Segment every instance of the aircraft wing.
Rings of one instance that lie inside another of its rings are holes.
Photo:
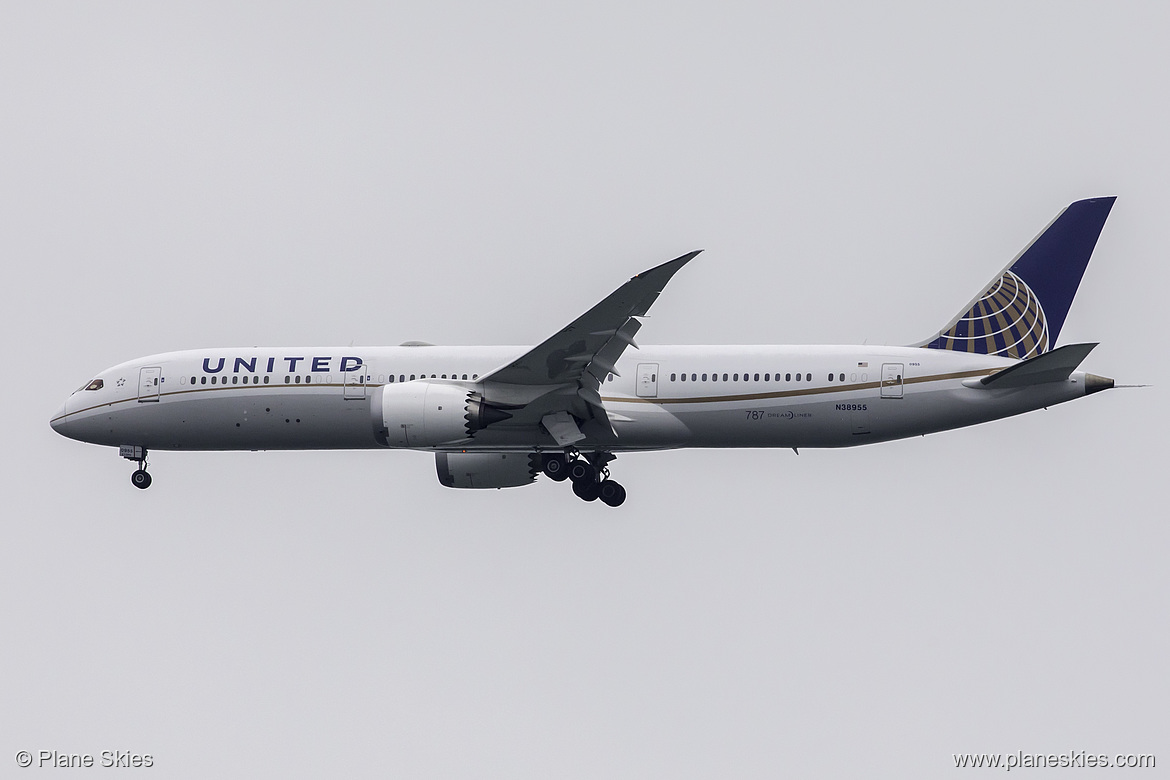
[[[612,431],[600,399],[599,386],[610,373],[616,374],[615,364],[627,348],[635,345],[633,337],[642,324],[635,318],[644,316],[674,274],[698,254],[700,250],[689,253],[637,275],[561,330],[520,357],[480,378],[488,403],[518,410],[532,405],[535,400],[552,394],[523,417],[539,411],[539,419],[560,445],[585,437],[566,429],[565,417],[552,417],[558,413],[568,413],[581,420],[593,418],[604,421],[604,428]]]

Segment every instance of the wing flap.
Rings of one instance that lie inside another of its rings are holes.
[[[567,447],[586,437],[581,433],[575,419],[566,411],[560,411],[555,413],[547,415],[542,418],[541,423],[545,429],[554,439],[559,447]]]

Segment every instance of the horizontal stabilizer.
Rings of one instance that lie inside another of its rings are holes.
[[[1096,342],[1063,346],[1051,351],[1018,363],[1004,370],[979,380],[980,385],[995,389],[1015,388],[1050,382],[1065,381],[1097,345]]]

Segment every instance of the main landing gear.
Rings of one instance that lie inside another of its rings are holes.
[[[147,471],[147,448],[139,446],[122,446],[120,449],[120,456],[137,462],[139,467],[131,476],[131,481],[134,486],[140,489],[147,489],[152,483],[152,479],[150,475]]]
[[[587,455],[573,451],[567,453],[542,453],[541,462],[543,473],[554,481],[572,480],[574,494],[585,501],[590,502],[600,499],[604,504],[613,507],[621,506],[626,497],[626,491],[622,485],[611,479],[607,464],[616,458],[612,453],[596,452]]]

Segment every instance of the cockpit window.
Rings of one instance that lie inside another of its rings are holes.
[[[82,389],[88,391],[95,391],[103,388],[104,384],[103,379],[95,379]]]

